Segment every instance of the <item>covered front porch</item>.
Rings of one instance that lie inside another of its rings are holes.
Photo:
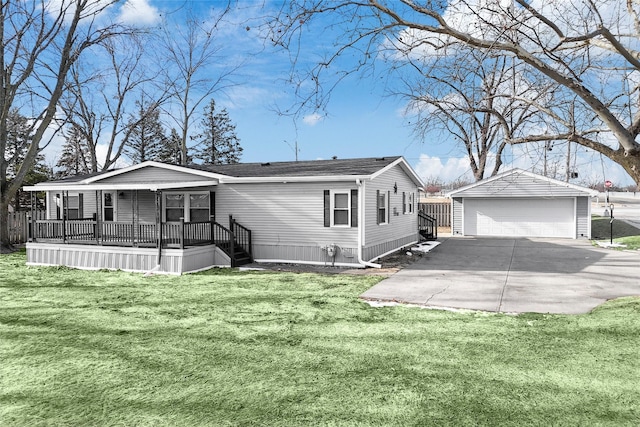
[[[177,274],[201,270],[215,266],[235,266],[252,261],[252,242],[251,231],[237,222],[229,215],[227,224],[223,225],[215,219],[215,181],[190,182],[187,188],[177,182],[151,183],[59,183],[55,185],[24,188],[32,192],[32,205],[35,210],[35,191],[45,191],[46,219],[37,219],[35,214],[29,218],[28,265],[65,265],[71,267],[90,269],[118,269],[143,272],[154,271]]]

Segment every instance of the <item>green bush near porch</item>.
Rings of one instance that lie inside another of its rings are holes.
[[[516,316],[480,313],[457,313],[406,307],[371,308],[356,297],[380,279],[376,277],[216,270],[178,277],[148,277],[120,272],[87,272],[61,268],[26,268],[24,253],[0,255],[0,426],[103,426],[364,425],[420,426],[434,425],[640,425],[640,298],[625,298],[608,303],[588,315],[574,316],[528,314]]]

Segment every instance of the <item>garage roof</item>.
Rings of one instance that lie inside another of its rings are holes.
[[[597,196],[598,192],[594,190],[554,179],[520,169],[513,169],[447,193],[449,197],[541,197],[556,197]]]

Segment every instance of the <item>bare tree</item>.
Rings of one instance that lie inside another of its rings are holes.
[[[105,61],[88,60],[75,64],[70,73],[71,84],[62,106],[68,121],[83,134],[84,146],[88,151],[87,156],[90,160],[89,171],[96,172],[110,169],[121,157],[135,127],[142,121],[147,119],[146,115],[136,116],[136,120],[127,120],[135,110],[134,99],[153,96],[155,106],[166,100],[167,90],[157,87],[152,81],[159,71],[155,69],[145,52],[141,34],[123,39],[107,39],[91,51],[97,57]],[[105,159],[99,159],[97,152],[99,143],[106,147]]]
[[[0,152],[5,154],[7,146],[9,112],[17,108],[29,121],[29,143],[25,150],[23,159],[11,181],[7,180],[8,160],[0,155],[0,251],[12,250],[8,234],[8,204],[21,186],[27,174],[32,168],[41,149],[41,143],[46,139],[45,134],[54,121],[59,100],[67,87],[69,70],[87,48],[124,32],[122,26],[115,24],[100,25],[98,18],[115,1],[82,0],[69,1],[23,0],[17,1],[5,0],[0,3],[0,73],[2,84],[0,92]]]
[[[166,66],[166,86],[170,88],[171,100],[166,112],[174,122],[181,140],[181,161],[184,165],[190,157],[188,144],[191,128],[194,124],[196,115],[203,102],[214,93],[223,91],[233,85],[232,76],[241,67],[241,63],[234,64],[233,59],[222,56],[223,45],[216,43],[216,36],[230,11],[229,5],[219,11],[215,11],[204,19],[193,15],[182,25],[175,25],[166,21],[162,28],[160,48],[162,59]]]
[[[445,56],[428,55],[418,58],[407,58],[417,73],[413,73],[413,77],[403,80],[407,90],[402,94],[410,100],[408,110],[418,115],[415,124],[416,133],[424,140],[427,134],[435,129],[440,129],[454,136],[464,149],[475,179],[481,181],[487,174],[495,176],[502,165],[502,155],[507,143],[507,137],[527,132],[536,122],[538,113],[531,103],[537,100],[542,101],[549,89],[523,78],[515,72],[513,61],[504,56],[487,54],[459,46],[454,53]],[[513,97],[525,98],[527,102],[517,101]]]
[[[640,131],[640,111],[637,96],[640,85],[640,52],[635,49],[640,37],[640,3],[636,1],[604,0],[596,2],[589,0],[571,0],[560,2],[533,0],[447,0],[416,1],[410,0],[370,0],[366,2],[346,0],[339,3],[328,0],[309,1],[298,0],[286,3],[271,21],[271,41],[295,53],[308,29],[321,22],[324,15],[330,15],[331,34],[337,35],[327,56],[306,74],[307,80],[315,83],[314,91],[302,95],[303,102],[316,107],[326,102],[326,75],[336,70],[342,56],[353,55],[357,63],[330,78],[329,89],[343,75],[363,70],[378,59],[381,46],[402,46],[404,53],[426,48],[444,52],[452,44],[464,44],[483,51],[501,52],[556,85],[564,100],[574,97],[573,109],[570,116],[558,114],[559,110],[541,108],[549,120],[555,119],[555,126],[542,129],[540,133],[508,139],[513,144],[558,140],[568,140],[601,153],[620,165],[636,182],[640,184],[640,145],[636,140]],[[398,59],[395,66],[400,66],[402,59]]]

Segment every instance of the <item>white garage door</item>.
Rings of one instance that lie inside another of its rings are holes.
[[[574,199],[570,198],[556,199],[508,199],[504,198],[484,199],[475,199],[465,198],[463,204],[464,235],[473,236],[546,237],[575,237],[574,206]]]

